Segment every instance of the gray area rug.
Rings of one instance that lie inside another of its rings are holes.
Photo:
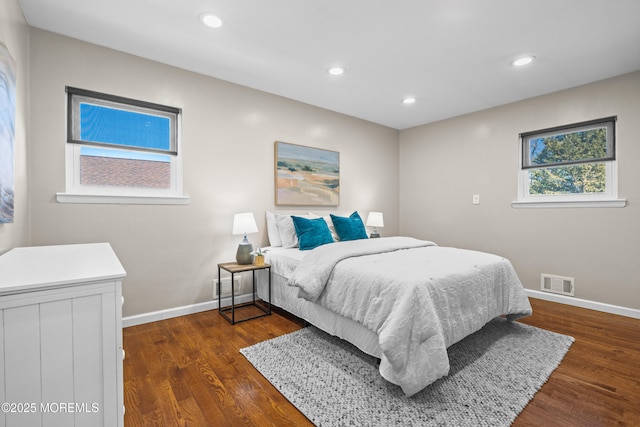
[[[496,318],[479,331],[449,348],[450,373],[410,398],[405,397],[401,389],[383,379],[378,372],[378,359],[368,356],[347,342],[310,327],[241,349],[241,353],[295,406],[317,426],[390,426],[394,425],[415,426],[509,426],[557,367],[571,346],[574,338],[515,322],[511,323],[501,318]]]

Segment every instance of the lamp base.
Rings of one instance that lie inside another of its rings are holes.
[[[371,233],[369,237],[372,238],[380,238],[380,234],[378,233]]]
[[[246,243],[243,242],[239,244],[236,255],[236,262],[242,265],[253,264],[253,255],[250,253],[253,251],[253,247],[251,243],[248,242]]]

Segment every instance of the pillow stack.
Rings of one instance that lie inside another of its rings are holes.
[[[306,215],[285,215],[277,214],[267,211],[266,213],[268,237],[271,246],[280,246],[286,248],[293,248],[298,247],[302,250],[309,250],[338,240],[342,241],[362,239],[367,239],[367,233],[363,222],[357,211],[347,217],[332,214],[323,217],[310,213]]]

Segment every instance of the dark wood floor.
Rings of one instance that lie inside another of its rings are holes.
[[[304,323],[282,312],[232,326],[215,311],[210,311],[127,328],[123,331],[126,356],[124,363],[125,426],[312,426],[310,422],[266,381],[237,350],[241,348],[302,328]],[[535,314],[522,322],[575,337],[576,341],[559,367],[516,420],[513,426],[640,426],[640,320],[607,314],[540,300],[531,299]]]

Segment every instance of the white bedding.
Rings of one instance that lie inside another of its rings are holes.
[[[437,246],[431,242],[404,237],[390,237],[342,242],[321,246],[301,255],[301,260],[291,256],[288,261],[276,256],[270,259],[274,269],[289,278],[289,285],[299,288],[299,295],[363,326],[377,335],[381,351],[380,373],[386,379],[401,386],[406,395],[412,395],[449,372],[447,347],[476,331],[494,317],[505,314],[510,321],[531,314],[531,307],[520,282],[509,261],[501,257],[485,253]]]
[[[349,342],[365,353],[380,359],[382,354],[380,349],[377,335],[360,324],[352,320],[334,313],[322,306],[308,301],[297,296],[297,289],[287,285],[288,279],[278,274],[273,270],[272,274],[271,303],[275,306],[279,307],[332,335],[336,336]],[[269,297],[266,275],[258,280],[257,287],[259,297],[265,300]],[[258,274],[267,274],[265,270],[260,270]],[[291,251],[295,249],[285,249]]]
[[[271,265],[272,272],[288,279],[293,273],[300,263],[308,251],[302,251],[296,248],[268,247],[263,249],[267,251],[265,261]]]

